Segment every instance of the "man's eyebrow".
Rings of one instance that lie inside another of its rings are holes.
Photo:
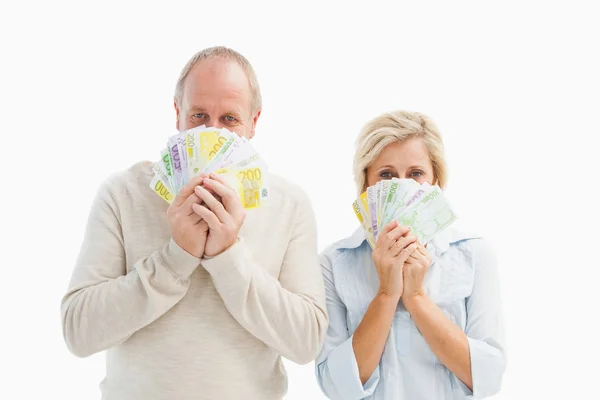
[[[229,111],[222,114],[225,116],[227,116],[228,115],[236,118],[239,119],[241,115],[242,114],[237,111]]]
[[[202,107],[196,106],[191,106],[189,110],[191,111],[200,112],[206,112],[206,109]]]
[[[191,106],[189,109],[190,112],[199,113],[208,113],[206,109],[204,107],[196,106]],[[239,111],[235,110],[231,110],[223,113],[221,116],[227,116],[227,115],[235,117],[239,119],[241,117],[241,113]]]

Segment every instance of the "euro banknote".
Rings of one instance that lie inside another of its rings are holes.
[[[167,141],[167,147],[160,151],[160,160],[153,165],[154,176],[149,187],[158,195],[169,203],[190,179],[200,174],[215,173],[223,177],[228,184],[238,195],[245,209],[250,209],[260,207],[268,202],[270,191],[268,183],[268,167],[248,140],[224,128],[207,127],[203,125],[169,137]]]
[[[424,244],[428,242],[438,233],[452,224],[457,218],[439,186],[426,183],[420,184],[412,179],[407,179],[391,178],[393,179],[380,181],[366,189],[352,204],[354,212],[365,233],[368,243],[374,248],[379,234],[386,225],[395,220],[401,225],[410,227],[412,234],[416,235],[419,241]]]

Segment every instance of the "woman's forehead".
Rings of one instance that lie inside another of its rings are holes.
[[[383,148],[381,152],[374,162],[373,164],[383,165],[384,164],[389,164],[395,166],[400,166],[409,167],[409,164],[427,164],[430,162],[428,149],[424,143],[420,138],[413,138],[402,142],[398,142],[390,144]]]

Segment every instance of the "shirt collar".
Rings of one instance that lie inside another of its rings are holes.
[[[347,237],[339,242],[337,247],[340,249],[354,249],[360,247],[366,240],[366,236],[363,228],[360,225],[354,232],[351,236]]]
[[[448,250],[451,244],[459,242],[463,240],[471,239],[481,237],[478,235],[449,227],[448,227],[437,234],[430,242],[435,248],[438,255],[443,253]],[[363,229],[360,225],[351,236],[341,240],[338,244],[338,249],[355,249],[361,246],[366,240],[366,236]]]

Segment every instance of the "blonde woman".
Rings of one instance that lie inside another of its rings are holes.
[[[499,391],[506,364],[497,269],[494,253],[484,239],[448,227],[424,247],[408,229],[393,222],[383,228],[372,251],[361,227],[351,236],[328,247],[321,256],[330,322],[324,345],[316,361],[316,375],[322,391],[331,399],[384,399],[388,400],[451,399],[479,399],[493,395]],[[447,177],[442,140],[437,128],[430,118],[418,113],[399,111],[381,115],[366,124],[358,138],[354,167],[358,194],[381,179],[411,178],[420,183],[436,184],[444,190]]]

